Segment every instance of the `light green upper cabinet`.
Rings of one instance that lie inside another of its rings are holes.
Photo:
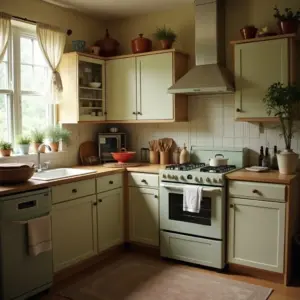
[[[267,115],[263,99],[269,86],[277,81],[286,84],[294,80],[293,76],[293,66],[292,61],[293,59],[294,39],[289,37],[261,40],[263,39],[257,39],[252,42],[247,41],[235,44],[235,82],[236,86],[235,101],[236,119],[243,121],[259,121],[268,120],[269,116]]]

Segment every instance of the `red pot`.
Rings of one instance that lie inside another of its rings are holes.
[[[120,163],[124,163],[133,158],[136,153],[137,152],[127,151],[124,147],[123,149],[122,147],[121,152],[113,152],[111,153],[114,159]]]
[[[244,40],[245,39],[250,39],[255,38],[258,30],[256,27],[245,27],[241,29],[240,28],[240,32]]]
[[[297,33],[299,25],[299,21],[297,20],[284,20],[286,21],[281,21],[278,23],[281,33],[286,34],[288,34]]]
[[[131,41],[132,48],[132,52],[135,53],[139,53],[148,52],[152,50],[152,41],[149,39],[143,37],[143,34],[139,34],[139,37]]]
[[[95,45],[96,46],[100,46],[100,55],[105,57],[118,55],[117,54],[119,45],[119,42],[116,40],[110,37],[110,35],[108,31],[108,29],[106,29],[106,33],[104,38],[103,39],[96,42]]]

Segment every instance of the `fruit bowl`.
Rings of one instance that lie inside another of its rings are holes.
[[[136,153],[137,152],[127,151],[124,147],[123,149],[122,147],[121,152],[113,152],[111,153],[114,159],[119,163],[124,163],[133,158]]]

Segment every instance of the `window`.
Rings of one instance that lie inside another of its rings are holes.
[[[15,141],[15,137],[21,135],[29,135],[32,129],[37,128],[44,128],[54,123],[53,106],[49,100],[52,98],[51,83],[51,77],[52,73],[40,49],[35,33],[35,26],[30,26],[31,28],[23,28],[19,27],[13,27],[11,39],[3,61],[0,66],[0,139],[13,142]]]

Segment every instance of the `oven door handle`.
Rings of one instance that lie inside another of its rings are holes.
[[[183,192],[184,187],[178,187],[177,185],[165,183],[160,183],[160,187],[166,188],[166,189],[170,190],[174,190]],[[208,187],[203,187],[202,191],[205,192],[222,192],[222,188]]]

